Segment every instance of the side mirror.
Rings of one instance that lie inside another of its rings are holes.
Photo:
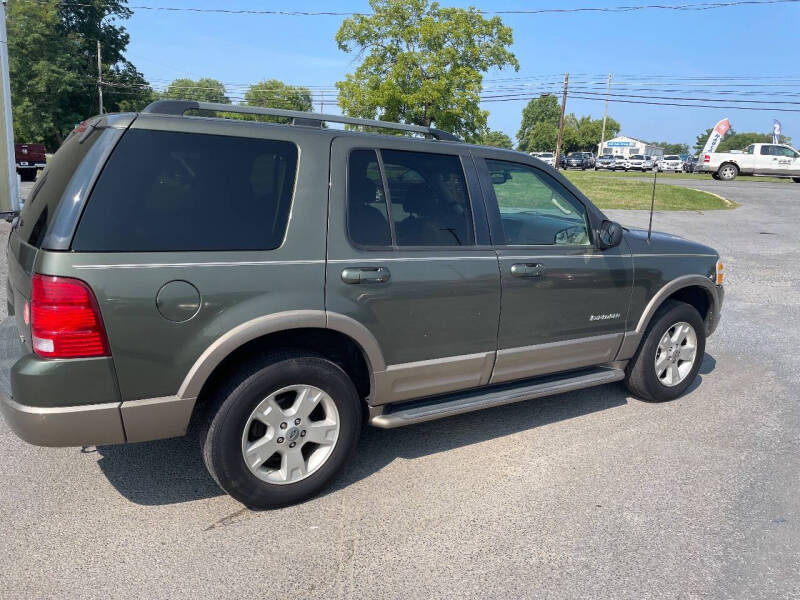
[[[618,246],[622,242],[623,236],[623,230],[622,226],[615,222],[606,220],[601,225],[597,232],[597,239],[596,241],[598,248],[602,250]]]

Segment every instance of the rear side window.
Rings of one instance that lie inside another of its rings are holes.
[[[101,134],[99,130],[95,130],[81,143],[81,135],[72,134],[48,162],[45,170],[39,177],[22,210],[18,232],[23,241],[40,248],[63,193],[73,175]]]
[[[256,250],[270,250],[280,246],[285,235],[294,187],[297,165],[297,148],[291,142],[211,135],[141,130],[131,130],[123,137],[108,162],[91,195],[73,241],[73,250],[89,252]]]
[[[392,150],[379,150],[382,165],[375,150],[355,150],[350,154],[348,168],[348,230],[351,241],[358,245],[379,247],[460,246],[475,244],[473,221],[463,168],[459,156]]]

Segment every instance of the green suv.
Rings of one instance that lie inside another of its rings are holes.
[[[182,101],[158,101],[137,114],[103,115],[80,124],[50,161],[13,225],[8,246],[8,319],[4,322],[0,406],[11,429],[28,442],[49,446],[116,444],[182,436],[193,422],[208,471],[224,490],[249,507],[264,508],[295,502],[317,493],[349,460],[364,422],[387,429],[508,403],[623,380],[635,396],[655,402],[677,398],[693,383],[703,358],[706,338],[718,324],[723,296],[721,263],[714,249],[670,235],[622,229],[552,168],[520,152],[469,145],[437,129],[318,114]],[[261,114],[285,124],[203,116],[216,112]],[[406,136],[356,132],[356,126],[406,132]],[[323,126],[325,122],[345,123],[350,129]]]

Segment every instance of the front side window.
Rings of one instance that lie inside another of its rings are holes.
[[[755,146],[751,144],[745,149],[744,153],[747,154],[751,155],[755,152],[754,151]]]
[[[281,245],[286,230],[294,186],[298,154],[296,145],[286,141],[142,130],[133,130],[125,134],[106,165],[90,197],[73,241],[75,251],[131,252],[164,251],[269,250]]]
[[[488,159],[486,162],[497,201],[506,245],[590,245],[590,238],[585,207],[572,197],[567,190],[547,174],[525,165]]]
[[[778,156],[793,158],[797,157],[797,153],[791,149],[786,147],[780,146],[774,146],[774,154]]]

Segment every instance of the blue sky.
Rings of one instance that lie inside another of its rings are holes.
[[[568,98],[566,111],[602,117],[604,78],[609,71],[615,75],[611,93],[668,96],[724,97],[729,89],[742,90],[766,77],[779,85],[764,89],[782,94],[766,96],[799,103],[778,106],[800,110],[800,45],[798,41],[800,3],[768,6],[743,6],[699,12],[654,10],[625,13],[585,13],[502,16],[505,23],[514,29],[514,50],[521,68],[486,74],[486,91],[509,85],[519,93],[561,92],[564,72],[569,72],[575,88],[600,93],[597,100]],[[354,57],[338,50],[334,38],[342,17],[317,16],[311,17],[204,14],[134,9],[134,16],[124,24],[131,35],[127,56],[157,88],[177,77],[211,77],[227,83],[230,97],[237,99],[248,84],[272,77],[289,83],[328,88],[355,69]],[[693,143],[697,134],[727,116],[737,131],[771,131],[773,117],[782,121],[783,132],[800,145],[800,113],[624,104],[611,101],[608,113],[622,124],[624,134],[643,139]],[[130,5],[240,9],[370,11],[367,1],[324,2],[313,0],[280,1],[238,0],[135,0]],[[491,10],[601,6],[621,6],[655,3],[648,0],[568,0],[448,2],[444,5],[472,5]],[[514,137],[526,99],[482,104],[490,112],[489,125]],[[705,77],[743,77],[734,81],[709,80]],[[663,0],[668,4],[689,3],[697,0]],[[709,83],[716,85],[693,93],[686,92]],[[664,78],[681,77],[680,83]],[[497,79],[520,78],[506,83]]]

